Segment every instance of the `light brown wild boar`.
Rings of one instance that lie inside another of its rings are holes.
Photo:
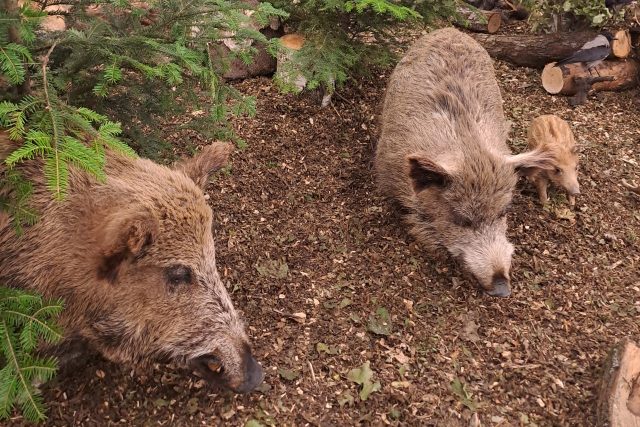
[[[485,50],[470,37],[452,28],[447,28],[432,32],[418,40],[399,63],[392,74],[386,92],[381,119],[381,133],[376,151],[375,165],[378,184],[385,195],[398,201],[406,211],[405,218],[417,240],[428,248],[443,246],[471,272],[485,291],[491,296],[508,296],[510,292],[510,270],[513,247],[506,237],[506,216],[517,180],[516,169],[523,167],[550,167],[548,156],[538,151],[512,155],[506,144],[508,129],[503,113],[501,95],[495,78],[491,60]]]
[[[5,213],[0,212],[0,283],[36,291],[48,297],[65,299],[65,307],[60,320],[64,329],[66,342],[84,341],[114,363],[145,364],[152,361],[175,362],[197,369],[206,379],[239,392],[247,392],[255,388],[264,378],[262,368],[252,355],[247,335],[217,270],[212,225],[212,211],[205,201],[203,189],[211,173],[223,166],[231,149],[229,144],[216,143],[207,147],[196,157],[169,168],[146,159],[125,157],[113,152],[107,153],[105,170],[108,180],[101,184],[80,170],[71,168],[69,176],[69,195],[62,201],[54,201],[49,190],[45,188],[41,161],[33,160],[18,166],[19,172],[35,186],[29,203],[40,213],[40,220],[17,236]],[[0,160],[4,159],[17,146],[0,134]],[[6,166],[0,161],[0,178]]]
[[[568,201],[571,206],[575,206],[575,197],[581,193],[577,177],[578,161],[578,148],[573,134],[569,124],[558,116],[552,115],[542,115],[533,120],[528,131],[528,148],[533,149],[541,149],[549,152],[554,160],[555,167],[551,170],[536,168],[523,168],[519,172],[532,182],[536,188],[540,201],[544,205],[548,202],[547,189],[549,181],[564,189],[568,195]]]

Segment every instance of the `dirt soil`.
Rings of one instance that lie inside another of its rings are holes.
[[[569,121],[581,147],[581,194],[572,212],[562,194],[553,191],[549,207],[540,207],[530,185],[521,181],[509,219],[509,236],[516,246],[513,264],[513,294],[505,300],[484,296],[445,252],[426,254],[407,233],[392,205],[376,190],[371,164],[376,132],[375,118],[389,72],[350,83],[333,98],[333,105],[321,110],[310,99],[279,94],[267,77],[238,83],[237,88],[257,98],[258,116],[235,120],[234,127],[249,146],[233,153],[231,167],[207,188],[215,218],[218,265],[236,306],[243,312],[256,354],[268,373],[262,390],[243,396],[212,390],[188,371],[159,365],[148,371],[133,371],[90,355],[73,369],[67,369],[43,389],[51,426],[165,425],[312,426],[374,425],[474,426],[477,418],[484,426],[596,426],[595,410],[601,366],[611,346],[625,336],[640,341],[640,200],[621,187],[621,178],[640,180],[640,129],[639,92],[606,93],[577,108],[568,107],[566,98],[548,96],[539,85],[539,71],[495,63],[508,117],[513,123],[510,143],[515,152],[523,150],[527,125],[536,115],[554,113]],[[166,121],[166,137],[177,146],[206,143],[201,136],[179,126],[200,114],[195,111]],[[22,424],[18,416],[11,425]]]

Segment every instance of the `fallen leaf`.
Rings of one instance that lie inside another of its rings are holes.
[[[461,382],[459,378],[455,378],[450,385],[452,391],[459,399],[462,404],[472,411],[476,412],[478,405],[466,389],[466,385]]]
[[[338,308],[342,309],[350,305],[352,303],[351,299],[347,298],[345,298],[339,303]]]
[[[168,405],[169,404],[166,400],[159,398],[157,400],[156,398],[153,402],[156,407],[163,407]]]
[[[284,368],[279,368],[278,370],[278,374],[284,379],[290,381],[292,381],[298,378],[300,374],[299,373],[298,371]]]
[[[477,333],[479,325],[473,320],[469,320],[465,322],[461,336],[466,340],[475,343],[481,339]]]
[[[289,269],[287,263],[283,260],[264,260],[264,261],[256,265],[256,269],[261,276],[277,279],[285,279],[288,275]]]
[[[245,423],[244,427],[264,427],[264,425],[258,421],[254,419],[250,419]]]
[[[399,363],[404,365],[408,363],[410,359],[410,358],[405,355],[404,354],[402,351],[398,350],[398,352],[393,354],[393,356]]]
[[[338,354],[339,352],[339,348],[340,347],[331,345],[331,346],[321,342],[320,342],[316,344],[316,349],[318,353],[324,353],[332,355]]]
[[[392,325],[390,317],[387,309],[383,307],[379,307],[376,311],[369,316],[368,326],[368,330],[374,334],[387,336],[391,334],[392,330]]]
[[[407,388],[411,386],[411,383],[408,381],[395,381],[391,383],[391,386],[395,388]]]
[[[361,400],[363,401],[367,400],[370,394],[381,389],[381,384],[378,382],[372,383],[373,372],[370,368],[370,361],[366,361],[360,368],[355,368],[350,371],[347,376],[348,379],[362,386],[362,388],[359,394]]]
[[[575,222],[575,213],[570,210],[570,209],[566,207],[561,207],[563,208],[558,208],[554,210],[555,216],[559,219],[563,219],[573,223]]]
[[[345,405],[353,405],[354,401],[354,397],[353,396],[350,392],[349,390],[344,390],[338,397],[338,402],[341,408]]]
[[[199,405],[198,398],[192,398],[187,401],[186,407],[187,405],[187,411],[189,414],[193,414],[197,412],[199,408]]]

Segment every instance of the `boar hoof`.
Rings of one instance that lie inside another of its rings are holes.
[[[486,293],[491,296],[498,297],[506,297],[510,296],[511,292],[510,286],[508,281],[504,278],[500,278],[493,281],[493,288],[489,290],[486,290]]]

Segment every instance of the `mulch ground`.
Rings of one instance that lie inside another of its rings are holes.
[[[305,98],[279,94],[268,78],[240,82],[236,88],[257,98],[258,116],[235,120],[234,127],[249,145],[233,154],[229,171],[219,174],[208,190],[215,217],[218,265],[237,308],[243,312],[256,354],[268,374],[260,391],[241,396],[213,391],[187,371],[163,366],[139,373],[88,355],[78,367],[65,370],[43,390],[51,426],[164,425],[292,425],[301,426],[376,425],[467,426],[480,424],[490,426],[596,426],[595,409],[601,368],[610,347],[622,337],[640,340],[640,200],[621,187],[621,178],[640,180],[640,115],[637,90],[604,94],[575,109],[568,106],[565,98],[548,96],[539,85],[539,72],[498,62],[495,67],[505,102],[505,114],[513,123],[510,144],[516,152],[524,148],[527,125],[536,115],[554,113],[570,122],[581,148],[580,180],[583,192],[571,212],[562,193],[552,192],[550,205],[542,208],[528,183],[521,182],[509,218],[509,236],[516,247],[513,263],[513,294],[506,300],[484,296],[445,252],[429,255],[408,235],[398,215],[376,189],[371,164],[376,132],[375,118],[388,73],[379,73],[346,85],[328,108],[321,109]],[[178,146],[203,138],[181,126],[198,112],[166,122],[166,137]],[[358,373],[366,388],[354,382]]]

